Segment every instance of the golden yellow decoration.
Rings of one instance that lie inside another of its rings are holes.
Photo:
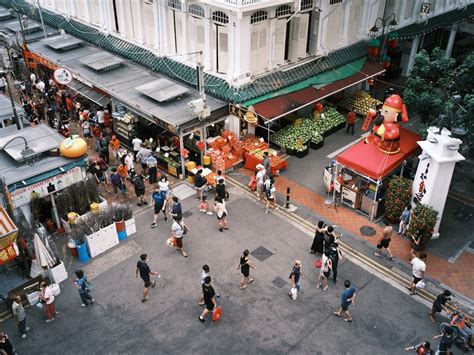
[[[88,143],[82,138],[77,135],[74,135],[65,139],[61,142],[59,146],[59,150],[61,155],[67,158],[78,158],[84,155],[87,151],[88,147]]]

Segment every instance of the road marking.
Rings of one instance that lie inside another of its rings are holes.
[[[332,159],[344,151],[348,148],[356,144],[363,139],[364,139],[368,136],[370,132],[366,132],[368,133],[365,133],[359,138],[352,142],[333,152],[328,155],[327,154],[327,158]]]
[[[83,268],[87,275],[89,280],[93,280],[95,278],[99,276],[103,273],[111,269],[117,265],[125,260],[141,251],[142,247],[135,241],[131,241],[115,249],[109,253],[98,258],[89,263],[88,265]]]

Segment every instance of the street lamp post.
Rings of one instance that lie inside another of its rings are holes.
[[[396,15],[397,14],[393,13],[392,14],[385,18],[378,17],[375,21],[374,26],[370,29],[369,33],[370,37],[374,38],[378,36],[380,29],[381,28],[377,27],[377,21],[381,21],[382,25],[381,27],[382,31],[381,35],[383,38],[382,49],[381,47],[379,62],[382,60],[384,54],[383,54],[385,47],[387,37],[388,33],[393,31],[396,30],[396,29],[398,25],[396,19]],[[386,25],[389,20],[390,20],[391,18],[391,20],[388,25],[388,30],[386,34],[385,30],[386,32]]]

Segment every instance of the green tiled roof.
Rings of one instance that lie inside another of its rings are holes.
[[[471,20],[474,14],[474,4],[470,4],[464,9],[458,9],[447,12],[430,18],[426,21],[411,24],[396,31],[399,39],[406,39],[411,38],[422,33],[426,33],[437,29],[443,27],[449,27],[455,24]]]

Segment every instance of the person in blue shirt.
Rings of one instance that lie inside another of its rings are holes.
[[[95,301],[90,294],[90,292],[91,288],[83,271],[78,269],[75,273],[75,274],[77,278],[75,281],[75,283],[79,291],[79,294],[81,298],[82,302],[81,307],[85,307],[94,303]]]
[[[348,310],[349,306],[354,303],[355,298],[356,294],[356,290],[354,286],[351,286],[351,284],[349,280],[344,281],[345,290],[341,296],[341,305],[340,309],[336,312],[333,312],[336,316],[341,317],[343,312],[344,314],[344,321],[348,322],[352,322],[352,317]]]
[[[406,233],[407,227],[410,221],[411,214],[410,209],[411,211],[411,205],[407,205],[401,215],[400,220],[399,228],[398,233],[399,235],[403,235]]]
[[[157,224],[157,220],[160,213],[161,211],[164,215],[164,217],[165,223],[168,219],[166,213],[166,206],[167,202],[166,197],[166,192],[161,191],[160,192],[158,187],[155,187],[154,192],[153,192],[151,197],[151,201],[154,205],[154,214],[153,223],[151,224],[151,228],[155,228]]]

